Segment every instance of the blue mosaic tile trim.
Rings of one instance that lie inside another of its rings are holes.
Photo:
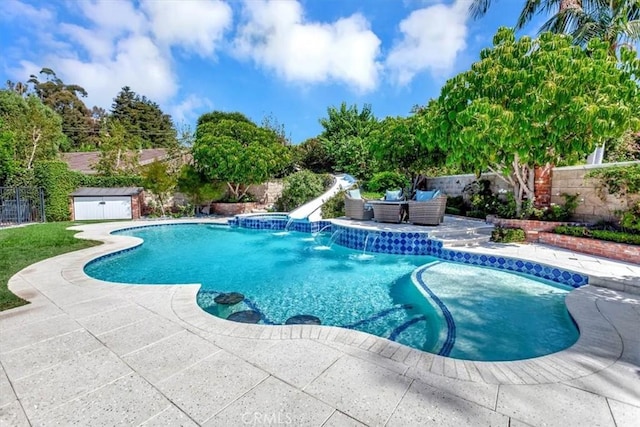
[[[526,274],[541,278],[576,288],[583,286],[588,284],[588,276],[574,272],[565,270],[555,267],[523,260],[505,257],[489,255],[468,253],[451,249],[447,249],[439,248],[432,253],[432,255],[444,260],[449,261],[494,268],[513,272]]]
[[[341,327],[349,329],[354,329],[365,324],[370,323],[388,315],[389,314],[397,311],[406,310],[412,308],[410,305],[403,305],[398,307],[394,307],[382,311],[369,318],[361,320],[357,322],[347,325]]]
[[[455,322],[448,308],[436,294],[431,291],[431,290],[422,279],[422,273],[434,264],[433,263],[419,269],[415,277],[416,277],[418,283],[423,290],[428,293],[441,310],[444,316],[447,326],[447,335],[445,341],[440,350],[437,354],[443,356],[448,356],[450,353],[455,343],[456,335],[456,327]]]
[[[134,250],[141,246],[142,246],[143,242],[129,248],[118,250],[98,257],[91,260],[84,265],[83,270],[87,268],[89,266],[95,263],[115,256],[118,255],[129,252]]]
[[[356,250],[362,250],[371,252],[404,255],[430,255],[435,247],[442,243],[429,239],[428,234],[424,232],[402,232],[376,231],[361,229],[357,229],[334,225],[336,236],[336,243],[343,246]]]
[[[396,341],[399,335],[412,325],[417,323],[421,321],[427,321],[427,317],[423,315],[417,317],[415,317],[399,326],[393,330],[389,337],[389,340]]]

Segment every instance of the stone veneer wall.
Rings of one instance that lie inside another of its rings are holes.
[[[627,195],[630,197],[620,198],[608,194],[604,200],[599,195],[599,180],[591,178],[585,178],[586,174],[595,169],[625,165],[640,164],[640,162],[624,162],[599,165],[586,165],[566,167],[557,167],[553,169],[553,174],[551,190],[551,203],[564,204],[564,198],[561,194],[580,194],[579,203],[574,216],[577,221],[594,222],[603,219],[612,220],[616,218],[615,211],[628,209],[628,203],[640,199],[640,195]]]
[[[430,190],[438,189],[448,196],[458,196],[462,195],[463,189],[469,184],[478,179],[475,174],[462,174],[460,175],[453,175],[438,177],[431,177],[427,178],[427,189]],[[512,191],[510,186],[504,181],[498,177],[493,173],[486,173],[481,175],[479,179],[485,179],[491,182],[491,188],[494,193],[498,193],[502,190],[507,191]]]
[[[257,185],[250,185],[248,192],[255,197],[259,204],[266,206],[270,206],[274,204],[277,199],[281,196],[283,190],[284,184],[282,180],[275,181],[269,181],[265,183]]]
[[[555,204],[564,204],[565,200],[562,194],[580,195],[579,202],[573,220],[587,222],[595,222],[602,219],[611,220],[615,219],[615,211],[628,209],[629,204],[640,198],[638,194],[620,198],[608,194],[604,200],[599,196],[599,184],[598,179],[584,178],[588,172],[595,169],[636,164],[640,164],[640,160],[635,162],[612,163],[599,165],[585,165],[565,167],[556,167],[552,169],[551,176],[550,203]],[[426,179],[428,189],[439,189],[449,196],[460,196],[465,186],[477,179],[472,173],[465,175],[453,175]],[[501,190],[512,191],[509,185],[492,173],[481,174],[481,179],[487,179],[492,182],[491,190],[498,194]],[[545,188],[545,197],[550,196]]]

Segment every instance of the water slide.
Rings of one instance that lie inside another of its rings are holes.
[[[343,174],[339,175],[334,175],[334,182],[331,188],[320,196],[301,206],[290,212],[288,216],[292,219],[297,220],[307,219],[311,221],[316,221],[322,219],[321,214],[321,206],[330,198],[342,190],[352,187],[356,182],[355,178],[347,174]]]

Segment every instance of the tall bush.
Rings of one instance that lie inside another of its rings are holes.
[[[319,196],[324,192],[325,188],[323,175],[319,175],[307,170],[303,170],[295,173],[285,179],[284,186],[282,194],[275,203],[275,206],[278,211],[286,212],[290,211]]]

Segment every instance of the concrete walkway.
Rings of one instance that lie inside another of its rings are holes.
[[[199,285],[167,286],[127,286],[93,280],[83,273],[83,264],[98,256],[139,243],[137,238],[108,235],[111,230],[131,225],[127,223],[81,225],[83,238],[100,239],[106,244],[42,261],[21,271],[10,280],[10,289],[32,303],[0,314],[0,425],[177,425],[238,426],[247,425],[348,426],[370,425],[409,426],[435,425],[636,426],[640,411],[640,297],[615,290],[586,286],[567,296],[567,306],[582,332],[579,341],[567,350],[537,359],[497,363],[462,361],[429,354],[353,330],[315,326],[266,326],[232,323],[204,313],[194,302]],[[608,267],[623,270],[630,280],[640,279],[628,264],[606,263]],[[509,247],[489,246],[472,250],[513,251]],[[603,260],[587,256],[579,262],[594,264]],[[571,257],[565,251],[551,250],[560,259]],[[538,246],[529,245],[527,256],[535,256]]]

